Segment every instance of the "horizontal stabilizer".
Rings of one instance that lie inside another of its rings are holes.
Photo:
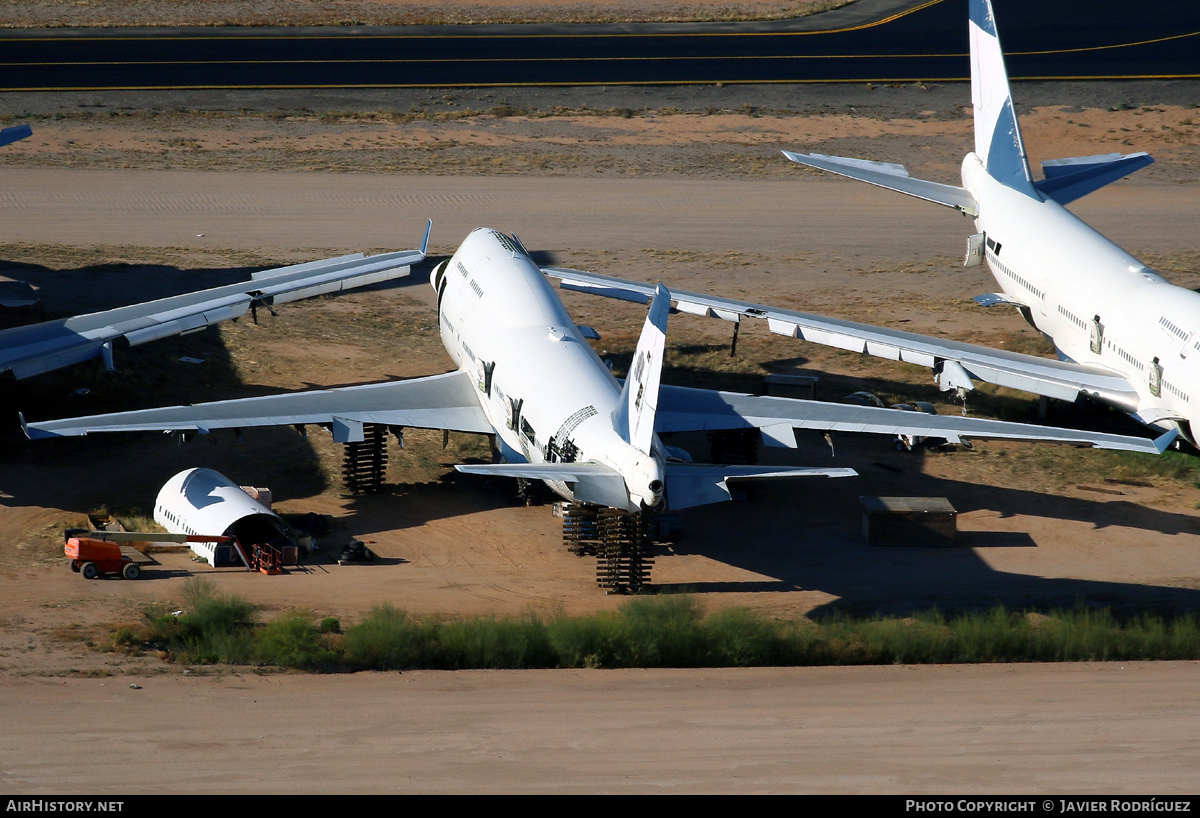
[[[631,499],[623,478],[618,472],[602,464],[590,463],[507,463],[486,465],[456,465],[456,469],[463,473],[519,478],[566,484],[576,501],[636,511],[638,507]]]
[[[0,129],[0,147],[24,139],[32,135],[31,125],[25,124]]]
[[[1026,306],[1025,303],[1011,295],[1003,293],[988,293],[973,297],[974,301],[981,306],[986,307],[990,307],[1002,304],[1018,307]]]
[[[793,162],[861,181],[955,209],[971,215],[978,215],[978,205],[969,192],[960,187],[911,178],[903,165],[816,154],[802,154],[783,150],[784,155]]]
[[[666,469],[666,502],[669,510],[675,510],[731,500],[728,480],[812,477],[850,477],[858,475],[852,468],[822,468],[771,466],[687,464],[668,463]]]
[[[1061,205],[1065,205],[1153,163],[1154,159],[1144,151],[1128,155],[1112,154],[1043,161],[1042,168],[1045,178],[1034,183],[1034,187],[1045,196],[1052,199]]]

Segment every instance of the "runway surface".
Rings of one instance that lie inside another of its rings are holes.
[[[862,0],[842,9],[794,21],[742,24],[491,26],[400,28],[274,28],[14,30],[0,32],[0,89],[15,91],[228,88],[360,88],[473,86],[952,81],[968,78],[966,4],[960,0],[932,0],[922,3]],[[1179,78],[1200,76],[1200,5],[1186,0],[1147,0],[1134,15],[1119,2],[1004,0],[996,8],[1012,79],[1092,79]]]

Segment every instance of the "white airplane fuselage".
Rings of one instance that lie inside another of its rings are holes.
[[[1178,426],[1171,416],[1187,418],[1180,431],[1194,440],[1193,430],[1200,431],[1200,341],[1200,294],[1174,285],[1048,197],[1040,202],[997,181],[987,173],[978,156],[971,152],[962,163],[963,185],[980,204],[975,229],[986,236],[985,258],[1003,292],[1027,306],[1027,319],[1053,342],[1062,359],[1103,368],[1124,376],[1137,391],[1136,406],[1125,396],[1093,394],[1096,399],[1130,413],[1146,423],[1166,429]]]
[[[661,443],[655,437],[652,455],[645,454],[622,438],[611,420],[621,395],[621,385],[591,347],[540,270],[511,238],[486,227],[473,230],[449,261],[437,266],[430,281],[438,293],[439,325],[443,344],[459,369],[474,376],[481,405],[495,431],[496,444],[504,460],[511,463],[584,462],[602,464],[622,474],[630,494],[628,510],[658,504],[663,486],[664,460]],[[570,488],[560,481],[545,481],[560,496],[573,500]]]

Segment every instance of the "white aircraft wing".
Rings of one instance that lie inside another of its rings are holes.
[[[248,281],[104,311],[0,331],[0,373],[10,371],[18,380],[101,356],[111,365],[112,342],[122,338],[132,345],[197,331],[211,324],[241,316],[258,308],[353,288],[408,275],[410,266],[424,260],[429,234],[427,226],[421,249],[366,256],[360,253],[262,271]]]
[[[671,289],[671,295],[679,312],[720,318],[736,323],[744,317],[766,320],[772,332],[806,341],[892,360],[907,362],[933,369],[942,390],[971,389],[979,381],[1073,402],[1082,393],[1134,412],[1138,404],[1137,392],[1123,376],[1095,367],[980,346],[736,300]],[[561,280],[561,288],[644,304],[654,293],[654,287],[642,283],[564,268],[543,267],[544,274]]]
[[[795,446],[791,430],[797,428],[830,431],[943,438],[954,444],[966,439],[1002,439],[1061,443],[1081,446],[1161,454],[1177,435],[1177,429],[1153,439],[950,415],[935,415],[887,408],[850,405],[775,397],[767,397],[674,386],[663,386],[660,393],[656,427],[658,432],[702,431],[743,428],[759,428],[767,442],[776,445]]]
[[[84,435],[100,432],[148,431],[155,430],[204,434],[217,429],[240,429],[252,427],[313,424],[330,426],[336,442],[363,441],[363,423],[486,433],[494,431],[480,405],[474,379],[462,370],[445,374],[409,380],[152,409],[30,423],[20,420],[30,439]]]

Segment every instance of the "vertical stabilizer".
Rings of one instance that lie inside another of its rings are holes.
[[[618,433],[629,443],[645,454],[650,454],[653,440],[667,325],[671,301],[670,292],[660,283],[657,288],[617,406],[613,414],[613,424]]]
[[[974,111],[975,151],[992,177],[1004,185],[1034,198],[1040,199],[1034,187],[1012,100],[1007,73],[995,23],[991,0],[970,0],[969,13],[972,100]]]

